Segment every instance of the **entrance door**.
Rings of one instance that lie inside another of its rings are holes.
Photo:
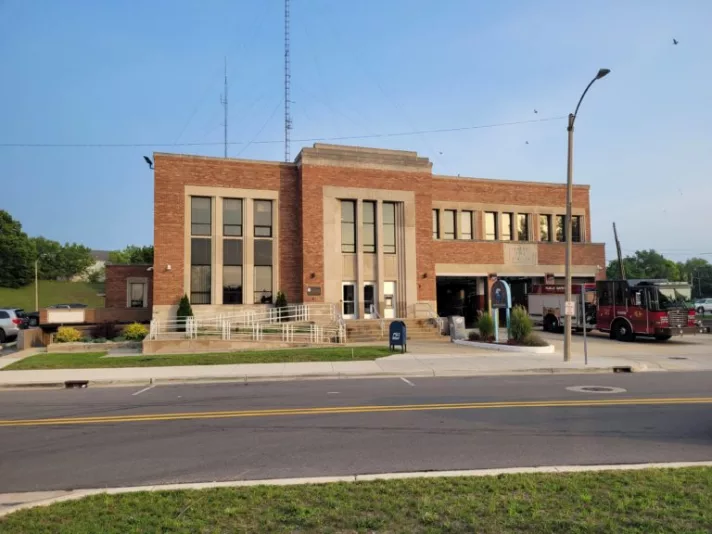
[[[376,306],[375,297],[375,287],[374,283],[370,282],[366,282],[364,285],[364,318],[368,319],[372,319],[376,317],[376,313],[373,313],[372,307]]]
[[[356,308],[356,284],[352,282],[342,282],[342,314],[344,319],[353,319],[357,317]]]
[[[396,318],[396,311],[395,282],[384,282],[384,303],[383,318]]]

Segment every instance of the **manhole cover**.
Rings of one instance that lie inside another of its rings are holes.
[[[565,389],[575,392],[586,393],[622,393],[627,391],[622,388],[615,387],[601,386],[572,386]]]
[[[668,357],[668,359],[675,360],[686,360],[689,358],[683,357]]]

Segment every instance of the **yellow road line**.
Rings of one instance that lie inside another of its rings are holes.
[[[159,421],[176,421],[192,419],[215,419],[253,417],[267,417],[297,415],[316,415],[430,411],[441,410],[474,410],[504,408],[552,408],[618,406],[653,406],[699,404],[712,404],[712,397],[676,397],[672,398],[634,398],[571,400],[520,401],[512,402],[476,402],[445,404],[414,404],[375,406],[348,406],[301,408],[284,408],[212,412],[185,412],[150,414],[93,416],[81,417],[62,417],[47,419],[12,419],[0,420],[0,427],[93,424],[150,422]]]
[[[313,415],[346,414],[422,411],[476,409],[526,408],[631,406],[636,405],[679,405],[712,404],[712,396],[681,398],[629,398],[582,400],[555,400],[533,401],[461,403],[438,404],[388,405],[298,408],[290,409],[263,409],[236,411],[190,412],[104,416],[68,417],[59,418],[0,420],[0,427],[87,424],[97,424],[135,422],[146,422],[203,419]]]

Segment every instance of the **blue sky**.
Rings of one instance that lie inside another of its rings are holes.
[[[712,1],[601,0],[593,2],[505,0],[500,1],[448,0],[292,0],[292,87],[293,139],[365,135],[463,127],[567,116],[581,92],[600,66],[613,72],[594,85],[580,111],[576,129],[575,182],[592,184],[593,239],[608,244],[608,259],[613,255],[611,221],[617,221],[624,252],[654,247],[676,260],[712,250],[709,237],[712,224],[712,32]],[[1,206],[21,221],[29,234],[109,249],[153,242],[152,175],[141,158],[154,150],[222,156],[221,102],[223,57],[228,57],[231,142],[255,142],[230,145],[230,157],[283,159],[283,4],[281,0],[105,0],[0,0],[0,143],[150,144],[144,147],[98,148],[0,147]],[[450,132],[342,141],[351,144],[414,150],[432,159],[436,174],[564,182],[566,153],[565,119],[524,124]],[[215,143],[207,146],[159,146],[177,143]],[[293,155],[310,142],[292,142]]]

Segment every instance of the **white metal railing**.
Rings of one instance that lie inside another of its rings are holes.
[[[379,321],[381,330],[381,336],[382,338],[385,334],[385,320],[380,314],[378,311],[377,307],[375,304],[371,304],[370,307],[369,311],[370,315],[375,317]]]
[[[419,302],[414,305],[414,314],[417,319],[419,312],[424,313],[427,318],[432,320],[437,326],[440,333],[442,333],[444,329],[444,320],[433,310],[431,305],[427,302]]]
[[[346,330],[344,321],[335,305],[321,305],[296,305],[279,308],[271,308],[263,310],[248,310],[232,313],[224,313],[212,316],[200,315],[191,317],[162,320],[154,319],[150,322],[149,340],[170,339],[196,339],[207,338],[227,340],[258,341],[280,341],[289,343],[340,344],[346,342]]]

